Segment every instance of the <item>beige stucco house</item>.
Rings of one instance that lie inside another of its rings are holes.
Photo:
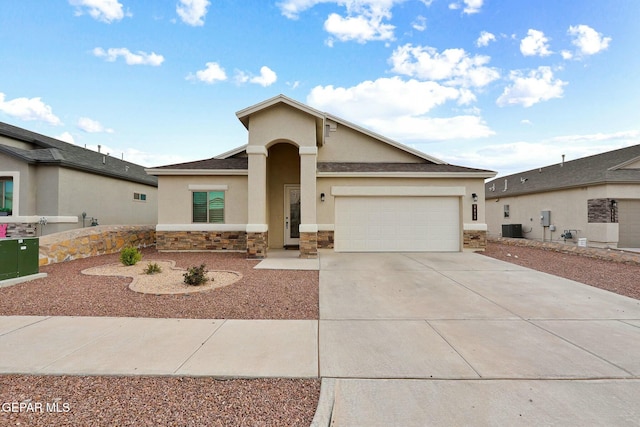
[[[534,240],[559,242],[571,244],[580,243],[598,247],[640,248],[640,144],[596,155],[543,167],[495,179],[487,183],[485,187],[488,231],[490,236],[521,237]]]
[[[157,244],[158,250],[225,250],[246,251],[249,257],[261,258],[267,256],[269,248],[297,248],[301,257],[317,257],[317,248],[333,248],[337,251],[445,251],[482,250],[487,242],[484,206],[484,179],[495,176],[494,172],[451,165],[334,116],[317,110],[283,95],[279,95],[238,112],[237,116],[248,131],[248,144],[211,159],[147,169],[148,173],[159,177]]]
[[[123,224],[132,225],[157,223],[157,178],[146,174],[142,166],[102,153],[84,148],[4,123],[0,122],[0,227],[7,230],[9,236],[44,235],[90,225],[97,221],[101,225]]]

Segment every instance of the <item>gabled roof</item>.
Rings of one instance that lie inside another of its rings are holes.
[[[578,159],[534,169],[494,179],[485,184],[485,195],[487,199],[543,192],[568,188],[589,186],[610,183],[634,183],[640,185],[640,168],[624,168],[628,165],[632,165],[640,159],[640,144],[628,147]]]
[[[317,145],[321,146],[324,142],[325,132],[325,123],[327,119],[331,120],[343,126],[347,127],[399,149],[415,156],[436,164],[446,164],[446,162],[431,156],[364,128],[328,113],[322,112],[281,94],[244,109],[237,112],[236,115],[246,128],[249,129],[249,121],[251,115],[267,109],[279,104],[284,104],[310,115],[314,117],[316,121],[316,131]],[[240,151],[232,150],[230,156]],[[216,158],[227,158],[221,155]]]
[[[30,144],[36,148],[32,149],[24,149],[6,145],[0,143],[0,152],[18,159],[30,164],[45,165],[55,165],[78,170],[153,186],[157,186],[157,178],[147,174],[142,166],[68,143],[14,126],[0,122],[0,135]]]

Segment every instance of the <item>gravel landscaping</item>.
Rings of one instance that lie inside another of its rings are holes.
[[[232,426],[310,426],[320,393],[320,380],[293,379],[219,380],[211,378],[118,377],[28,376],[8,375],[0,377],[0,404],[30,401],[32,408],[37,408],[36,404],[41,404],[43,411],[21,412],[0,411],[0,425],[7,426]],[[55,402],[59,412],[47,412],[47,403],[52,410]]]
[[[244,253],[160,253],[153,249],[144,249],[141,265],[147,266],[147,260],[174,260],[177,267],[186,268],[204,263],[208,270],[222,270],[238,272],[243,277],[232,285],[197,293],[169,295],[145,294],[131,291],[128,287],[133,278],[128,277],[84,275],[80,272],[85,269],[119,262],[117,254],[99,256],[44,266],[39,271],[47,273],[48,277],[6,288],[0,288],[0,315],[102,316],[127,317],[230,319],[318,319],[318,285],[319,275],[317,271],[267,270],[252,269],[259,261],[247,260]]]
[[[501,243],[489,242],[484,255],[579,282],[636,299],[640,299],[640,266],[601,260],[570,254],[535,248],[506,245]]]

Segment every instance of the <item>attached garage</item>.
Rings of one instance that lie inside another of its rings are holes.
[[[618,200],[618,207],[619,237],[618,246],[620,248],[640,248],[640,200]]]
[[[461,229],[460,196],[448,194],[457,191],[435,191],[443,195],[424,194],[434,191],[425,191],[425,187],[413,188],[386,188],[376,191],[374,186],[343,191],[334,189],[332,193],[337,196],[335,200],[335,250],[339,252],[456,252],[461,250]]]

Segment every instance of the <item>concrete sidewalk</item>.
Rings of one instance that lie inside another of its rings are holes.
[[[142,375],[244,377],[318,377],[317,320],[216,320],[76,317],[0,316],[0,373],[92,375]]]

